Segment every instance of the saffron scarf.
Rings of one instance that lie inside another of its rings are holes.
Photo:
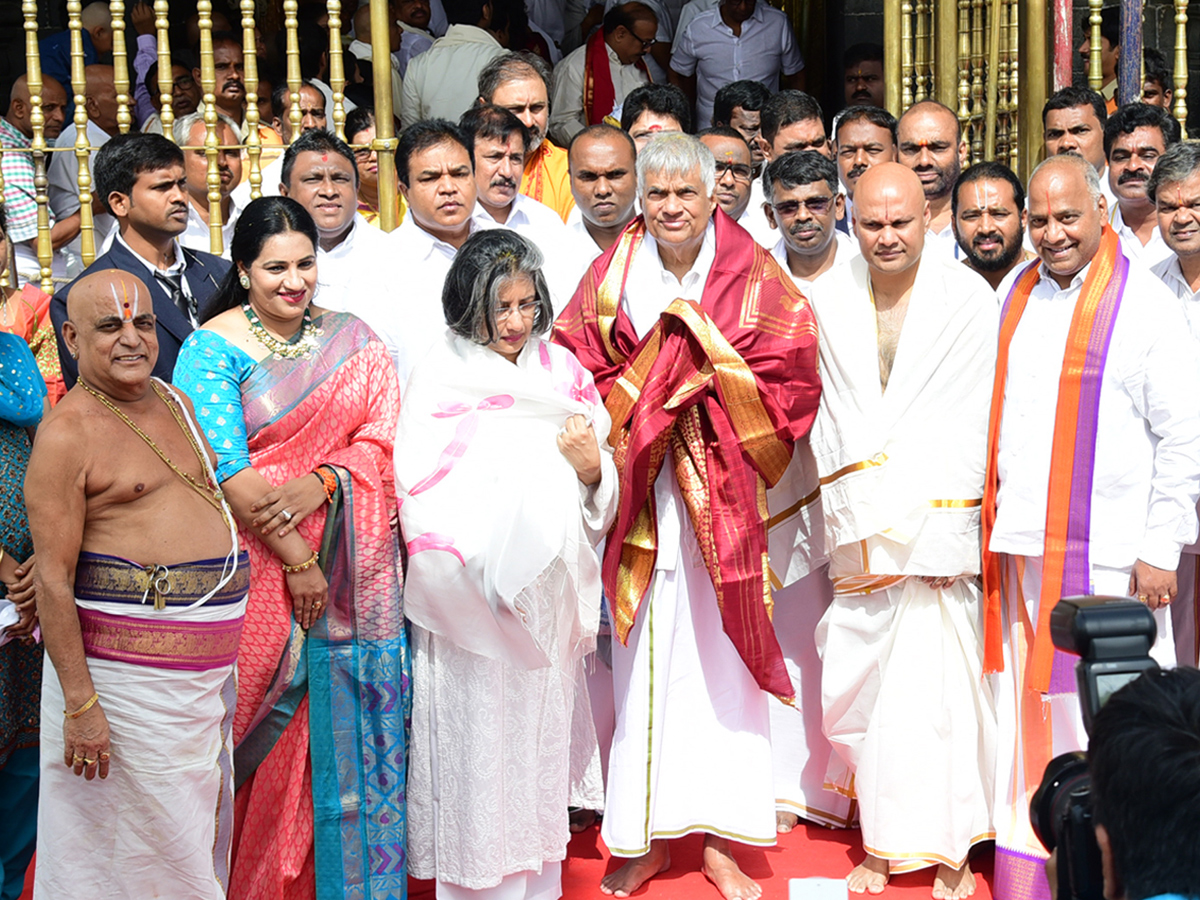
[[[588,41],[585,57],[585,65],[583,85],[583,114],[589,126],[601,123],[613,110],[616,103],[616,98],[606,44],[602,28],[597,30]],[[652,80],[643,59],[639,58],[634,65],[647,76],[647,81]]]
[[[1091,264],[1073,313],[1059,385],[1052,449],[1039,612],[1026,680],[1026,690],[1060,694],[1074,691],[1070,656],[1054,650],[1049,627],[1050,615],[1059,598],[1091,593],[1089,549],[1091,501],[1100,394],[1107,354],[1130,267],[1113,230],[1105,224],[1098,251]],[[988,470],[983,511],[985,618],[985,671],[1002,671],[1001,562],[988,548],[995,521],[999,479],[997,460],[1010,344],[1041,271],[1041,262],[1029,267],[1017,281],[1003,308],[989,429]]]
[[[555,327],[553,340],[571,349],[593,376],[613,422],[609,436],[621,482],[619,509],[604,552],[603,583],[613,607],[615,632],[625,644],[654,575],[658,549],[654,483],[669,455],[720,606],[724,629],[761,688],[789,701],[795,695],[771,624],[772,600],[768,574],[766,489],[781,478],[791,459],[794,442],[808,433],[816,413],[820,391],[815,320],[808,303],[770,255],[719,210],[715,214],[716,255],[699,304],[676,298],[640,342],[620,301],[635,253],[641,248],[647,228],[638,216],[611,248],[594,262]]]

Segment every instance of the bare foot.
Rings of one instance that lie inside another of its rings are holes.
[[[847,877],[848,888],[850,892],[858,893],[881,894],[889,879],[889,865],[887,861],[867,854],[863,862],[854,868]]]
[[[631,859],[615,871],[604,877],[599,890],[604,894],[623,898],[628,897],[643,884],[658,874],[666,871],[670,866],[669,850],[665,841],[657,840],[651,842],[650,851],[640,857]]]
[[[789,833],[795,828],[799,821],[798,815],[786,811],[776,810],[776,816],[777,832],[781,834]]]
[[[702,872],[717,888],[726,900],[757,900],[762,894],[761,886],[744,874],[733,858],[728,840],[711,835],[706,835],[703,850]]]
[[[964,900],[974,894],[976,889],[976,880],[968,864],[964,863],[961,869],[956,870],[944,864],[939,865],[936,873],[932,891],[932,895],[935,900]]]
[[[587,809],[573,809],[569,811],[569,829],[571,833],[581,833],[594,825],[598,817],[595,810]]]

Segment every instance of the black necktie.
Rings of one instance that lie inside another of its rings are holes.
[[[192,301],[184,291],[182,287],[182,274],[178,273],[173,274],[160,271],[156,271],[155,276],[159,283],[167,292],[171,301],[190,322],[194,321],[194,311]]]

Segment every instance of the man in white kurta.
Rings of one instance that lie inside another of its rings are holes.
[[[1179,299],[1192,336],[1200,342],[1200,231],[1196,208],[1200,206],[1200,145],[1189,142],[1172,145],[1160,158],[1147,186],[1148,197],[1156,205],[1157,229],[1172,253],[1151,270]],[[1198,633],[1197,601],[1200,596],[1200,568],[1197,564],[1200,543],[1191,543],[1183,549],[1177,574],[1178,594],[1171,607],[1177,661],[1179,665],[1197,666],[1200,653],[1200,641]]]
[[[477,3],[478,18],[452,23],[444,36],[435,41],[429,49],[410,60],[405,73],[400,113],[403,128],[423,119],[444,118],[455,121],[474,104],[477,97],[477,75],[492,59],[506,52],[489,29],[491,4]],[[461,12],[468,16],[476,15],[474,11],[465,7]]]
[[[751,584],[750,596],[761,590],[713,555],[730,533],[715,533],[717,517],[697,493],[711,490],[711,501],[719,510],[734,485],[709,466],[695,481],[681,455],[693,420],[724,428],[715,387],[696,375],[687,382],[693,400],[666,434],[678,447],[654,462],[648,480],[633,487],[638,456],[631,449],[622,469],[623,512],[606,551],[606,572],[619,570],[632,538],[627,527],[637,508],[653,510],[655,534],[653,562],[638,570],[635,598],[608,590],[615,630],[613,662],[617,720],[609,768],[602,836],[611,853],[631,860],[602,881],[601,892],[625,896],[670,866],[668,840],[692,832],[704,832],[703,870],[726,898],[757,898],[762,890],[736,866],[729,840],[761,846],[775,843],[769,703],[775,702],[760,686],[765,675],[750,670],[753,653],[727,623],[709,567],[717,564],[728,609],[751,610],[734,592],[734,583]],[[783,393],[762,394],[790,404],[789,433],[804,439],[817,394],[812,322],[806,305],[766,253],[716,207],[713,155],[698,139],[681,134],[656,137],[639,155],[637,164],[644,219],[635,219],[606,257],[603,276],[594,269],[559,320],[554,339],[576,349],[585,365],[604,374],[610,410],[621,405],[627,380],[640,377],[627,367],[619,379],[607,347],[613,340],[629,354],[637,341],[674,340],[679,333],[657,328],[661,318],[731,316],[749,296],[761,300],[745,326],[725,326],[727,336],[701,340],[708,354],[719,339],[728,369],[748,366],[733,347],[760,347],[753,359],[763,383]],[[810,532],[811,502],[799,492],[807,480],[786,444],[765,497],[768,515],[758,522],[773,587],[790,585],[819,564],[803,535]],[[632,418],[618,418],[610,439],[644,449],[642,420],[663,408],[644,394]],[[757,618],[750,639],[772,654],[771,684],[790,694],[790,682],[768,621]],[[728,464],[755,479],[739,438],[727,436]],[[750,534],[757,511],[752,501],[737,513],[747,520],[736,534]],[[616,327],[596,326],[595,308],[615,311]],[[615,294],[596,285],[600,276],[619,286]],[[713,284],[732,284],[729,293],[713,294]],[[655,354],[654,369],[671,363]],[[775,353],[788,355],[771,369]],[[756,565],[757,580],[768,574]]]
[[[993,377],[997,312],[993,291],[979,276],[924,246],[930,210],[918,177],[899,163],[883,163],[867,171],[857,184],[855,214],[862,254],[818,281],[813,291],[821,349],[822,402],[811,440],[819,470],[834,599],[818,628],[825,730],[838,755],[826,786],[857,797],[866,859],[847,878],[850,891],[880,893],[890,874],[935,865],[934,896],[967,897],[976,887],[966,860],[973,844],[989,838],[994,712],[990,692],[983,686],[979,574],[980,521],[987,429],[987,400]]]
[[[850,796],[824,790],[832,748],[822,729],[821,690],[821,663],[815,640],[816,627],[833,598],[824,545],[824,518],[819,502],[819,482],[810,447],[798,444],[796,453],[804,455],[803,471],[810,476],[803,495],[814,499],[806,515],[811,528],[805,539],[813,546],[811,574],[776,592],[773,625],[799,700],[796,705],[770,704],[773,761],[776,795],[777,830],[783,834],[794,828],[800,818],[833,827],[848,827],[855,816]],[[783,155],[770,164],[765,172],[770,207],[765,214],[774,232],[782,235],[770,253],[804,296],[811,299],[817,286],[858,256],[858,247],[835,226],[843,211],[835,164],[818,152],[804,151]]]
[[[1043,578],[1056,573],[1049,551],[1061,540],[1051,528],[1064,512],[1049,499],[1081,464],[1078,455],[1053,462],[1059,418],[1095,411],[1094,447],[1081,462],[1090,469],[1090,492],[1078,492],[1090,507],[1085,570],[1092,594],[1137,597],[1155,610],[1159,637],[1152,654],[1164,664],[1175,661],[1167,605],[1175,598],[1180,549],[1197,538],[1195,505],[1200,488],[1200,375],[1194,343],[1178,300],[1147,270],[1130,260],[1117,311],[1108,318],[1110,334],[1094,405],[1059,399],[1070,370],[1064,367],[1078,341],[1072,324],[1080,309],[1112,299],[1093,299],[1119,278],[1123,260],[1119,242],[1106,226],[1107,208],[1093,167],[1074,154],[1049,158],[1036,169],[1029,183],[1029,233],[1039,257],[1017,281],[1004,312],[1000,360],[1007,358],[1007,372],[998,371],[992,418],[999,418],[987,489],[995,504],[985,503],[985,522],[991,515],[990,538],[985,538],[986,644],[988,669],[993,671],[999,723],[995,813],[997,847],[995,897],[1045,896],[1044,850],[1029,826],[1029,801],[1050,758],[1088,745],[1069,668],[1050,669],[1044,607],[1059,597],[1042,597]],[[1015,300],[1028,296],[1018,322],[1010,323]]]

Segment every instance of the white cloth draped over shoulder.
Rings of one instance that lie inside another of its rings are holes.
[[[402,525],[409,554],[405,612],[413,625],[414,710],[408,797],[410,874],[439,881],[439,895],[455,896],[451,885],[508,896],[528,896],[566,855],[568,801],[600,806],[603,798],[592,718],[573,714],[588,707],[581,660],[595,645],[601,599],[600,566],[594,547],[616,513],[617,473],[609,450],[601,437],[602,478],[598,485],[584,487],[557,445],[557,434],[572,414],[586,415],[602,437],[611,425],[591,376],[566,349],[531,338],[514,364],[490,350],[448,333],[413,370],[400,419],[395,460]]]

